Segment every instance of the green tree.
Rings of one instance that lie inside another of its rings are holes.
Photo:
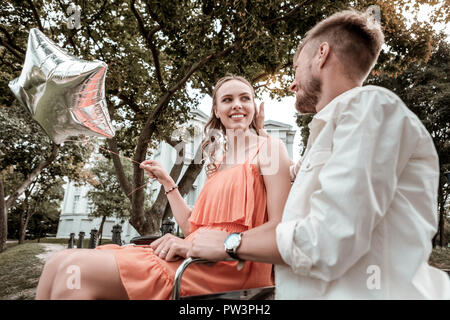
[[[65,182],[61,177],[52,178],[48,179],[45,175],[40,175],[38,179],[35,179],[31,185],[24,191],[24,196],[19,199],[16,204],[11,210],[9,216],[9,235],[19,239],[19,244],[24,243],[27,229],[30,229],[30,221],[32,225],[31,229],[35,233],[43,231],[49,231],[48,224],[53,225],[59,221],[60,206],[64,196],[64,190],[62,187]],[[44,221],[43,225],[39,221]],[[42,230],[43,226],[46,229]]]
[[[89,152],[85,147],[72,145],[58,146],[52,143],[39,126],[21,106],[4,107],[0,106],[0,161],[0,194],[4,194],[0,199],[0,209],[3,209],[1,222],[0,237],[0,252],[6,248],[8,210],[15,206],[27,206],[19,197],[24,194],[28,202],[36,190],[41,190],[45,184],[48,191],[51,186],[59,185],[61,178],[66,176],[73,180],[77,180],[82,172],[83,160]],[[30,211],[24,210],[22,214],[26,215]],[[38,186],[34,192],[32,186]],[[50,201],[50,195],[48,195],[46,201]],[[25,217],[23,223],[28,222]],[[42,197],[46,196],[44,192]]]
[[[236,73],[245,76],[261,90],[276,82],[281,87],[272,93],[279,96],[287,94],[288,83],[292,80],[292,53],[307,30],[324,17],[338,10],[349,7],[364,9],[373,4],[381,6],[382,21],[385,26],[389,49],[380,59],[381,69],[394,73],[403,68],[410,61],[427,55],[429,39],[419,28],[406,28],[401,12],[406,1],[329,1],[321,0],[285,1],[281,0],[259,1],[190,1],[108,1],[96,2],[72,1],[81,7],[81,29],[68,29],[65,23],[67,7],[62,1],[8,1],[0,5],[2,24],[0,31],[1,82],[6,83],[19,73],[23,60],[28,29],[37,27],[72,53],[84,59],[99,59],[108,63],[107,99],[111,116],[117,129],[116,137],[107,141],[108,148],[115,153],[121,153],[139,163],[149,156],[148,151],[163,139],[175,146],[180,142],[170,138],[173,130],[189,119],[189,110],[197,105],[198,97],[189,93],[189,87],[199,90],[200,94],[210,94],[217,79],[228,73]],[[161,191],[152,207],[145,208],[145,190],[130,192],[144,183],[144,171],[134,164],[132,180],[127,178],[120,157],[112,157],[120,185],[132,204],[131,223],[140,234],[152,233],[158,230],[162,218],[170,214],[170,209]],[[170,170],[174,180],[180,178],[179,189],[182,194],[187,193],[202,167],[199,161],[201,154],[198,150],[196,160],[190,163],[181,178],[182,160]],[[429,1],[408,1],[407,5],[412,5]],[[415,39],[411,38],[414,31],[419,36]],[[11,101],[11,94],[4,92],[6,97]]]

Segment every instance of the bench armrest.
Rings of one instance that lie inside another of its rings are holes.
[[[148,245],[152,243],[154,241],[160,238],[161,236],[152,235],[148,235],[146,236],[138,236],[131,239],[130,242],[137,245]]]
[[[213,265],[216,263],[208,260],[203,259],[199,258],[190,258],[192,257],[185,259],[180,265],[175,274],[171,300],[179,300],[180,296],[181,281],[183,273],[189,265],[201,263]]]

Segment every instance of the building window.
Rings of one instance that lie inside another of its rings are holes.
[[[80,196],[79,195],[75,195],[73,201],[73,205],[72,212],[74,213],[76,212],[77,204],[79,200]]]
[[[191,158],[193,159],[195,155],[195,141],[193,138],[190,142],[190,149],[191,147],[190,154]]]

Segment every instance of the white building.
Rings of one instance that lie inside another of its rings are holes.
[[[56,238],[70,238],[70,233],[74,233],[77,239],[80,231],[85,232],[85,238],[89,238],[92,229],[99,229],[102,218],[91,218],[88,216],[92,209],[86,196],[89,189],[89,185],[77,187],[70,181],[65,187],[65,192]],[[209,118],[205,113],[199,110],[194,110],[195,117],[190,124],[194,129],[195,134],[186,145],[185,153],[186,159],[186,164],[190,162],[202,140],[203,127]],[[293,159],[293,144],[295,132],[290,125],[272,120],[265,121],[265,129],[272,136],[281,139],[286,145],[290,158]],[[103,229],[103,239],[111,239],[113,226],[116,224],[122,225],[122,229],[121,238],[125,243],[129,243],[130,239],[140,234],[126,221],[114,218],[106,218]],[[161,163],[169,172],[176,160],[176,151],[173,147],[163,141],[154,153],[153,158]],[[206,180],[206,175],[203,169],[195,181],[190,191],[185,197],[187,204],[192,208]],[[160,184],[156,180],[150,185],[154,199],[158,194]],[[185,165],[180,175],[180,180],[187,166]]]

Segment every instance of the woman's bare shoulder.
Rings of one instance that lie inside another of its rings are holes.
[[[286,147],[284,143],[281,139],[274,137],[267,137],[265,143],[261,147],[260,151],[258,154],[258,161],[260,172],[264,175],[269,174],[277,174],[281,168],[282,171],[290,162],[289,156]]]

